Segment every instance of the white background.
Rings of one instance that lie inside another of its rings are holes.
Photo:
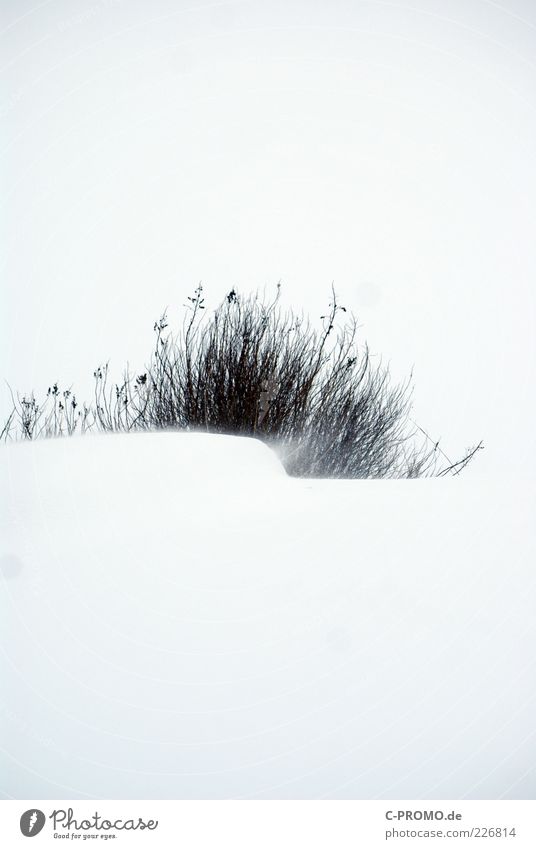
[[[2,449],[3,490],[0,529],[1,794],[25,799],[46,795],[202,798],[435,797],[534,798],[535,729],[534,632],[534,458],[535,84],[536,4],[441,0],[322,2],[21,1],[1,3],[2,285],[1,375],[17,390],[43,392],[55,379],[89,394],[94,366],[109,358],[117,376],[127,360],[139,369],[152,348],[152,324],[166,306],[175,324],[188,294],[202,279],[210,307],[234,285],[244,292],[283,282],[285,303],[321,315],[334,280],[342,303],[355,310],[373,350],[403,376],[415,365],[416,418],[454,456],[482,437],[487,446],[462,479],[413,482],[317,482],[287,479],[268,450],[249,440],[185,442],[190,437],[165,434],[39,443]],[[9,390],[2,384],[0,409],[8,410]]]
[[[416,417],[455,456],[482,437],[487,447],[467,475],[528,475],[535,469],[533,445],[535,136],[534,107],[536,8],[529,0],[475,0],[223,2],[21,0],[1,3],[1,94],[3,203],[1,376],[16,390],[43,392],[55,379],[89,394],[93,368],[108,358],[117,377],[126,361],[141,368],[151,349],[153,321],[167,305],[172,321],[199,279],[211,306],[233,285],[244,291],[283,282],[286,302],[317,316],[324,310],[333,280],[343,303],[357,312],[373,351],[390,361],[398,377],[415,365]],[[9,408],[9,392],[2,386],[1,410]]]
[[[207,434],[160,432],[43,440],[0,447],[0,478],[3,482],[0,527],[0,794],[3,798],[274,799],[536,799],[536,604],[534,486],[464,477],[402,481],[313,480],[288,477],[273,452],[257,440]]]

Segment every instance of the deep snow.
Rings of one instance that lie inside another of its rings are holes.
[[[536,791],[535,622],[533,486],[525,481],[513,487],[467,478],[409,481],[321,481],[289,479],[271,450],[249,438],[169,433],[97,436],[3,446],[0,453],[4,476],[0,551],[1,707],[0,791],[6,798],[269,798],[533,798]]]

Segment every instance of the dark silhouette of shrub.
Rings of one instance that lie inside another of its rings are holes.
[[[451,463],[441,450],[410,420],[411,382],[393,384],[387,367],[372,364],[366,344],[357,345],[357,319],[337,303],[335,292],[319,329],[312,328],[308,320],[280,308],[279,293],[271,303],[254,295],[243,299],[233,289],[208,319],[206,315],[201,284],[189,300],[181,332],[169,333],[165,314],[154,326],[156,337],[154,351],[145,371],[133,378],[127,371],[121,384],[110,385],[107,365],[95,370],[95,401],[80,406],[70,390],[60,391],[56,383],[49,389],[44,404],[39,405],[33,396],[15,400],[13,413],[4,427],[3,436],[9,439],[14,430],[19,437],[56,436],[89,430],[122,431],[169,428],[200,429],[220,433],[247,435],[262,439],[277,451],[288,473],[295,476],[353,478],[415,477],[459,472],[482,445],[469,450],[458,463]],[[440,468],[440,456],[448,463]]]

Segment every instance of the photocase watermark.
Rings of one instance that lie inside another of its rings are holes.
[[[40,833],[44,826],[46,821],[46,816],[41,810],[35,809],[29,809],[23,813],[20,819],[20,829],[23,835],[27,837],[33,837]]]
[[[20,819],[20,830],[25,837],[33,837],[40,833],[44,827],[48,818],[52,822],[53,836],[58,839],[84,840],[90,837],[100,837],[106,839],[114,838],[118,836],[117,832],[154,831],[158,826],[158,820],[150,819],[146,820],[142,817],[110,819],[102,815],[97,811],[89,817],[75,817],[73,808],[63,809],[55,809],[47,817],[44,812],[34,807],[24,812]]]

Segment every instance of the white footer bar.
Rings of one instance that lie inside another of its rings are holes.
[[[64,846],[68,844],[107,846],[185,847],[195,849],[320,849],[373,849],[377,847],[411,847],[416,849],[470,847],[504,847],[508,849],[536,849],[536,803],[531,801],[288,801],[147,801],[104,800],[86,801],[0,800],[0,845],[5,847],[30,846]],[[35,843],[29,844],[27,838],[35,838]]]

